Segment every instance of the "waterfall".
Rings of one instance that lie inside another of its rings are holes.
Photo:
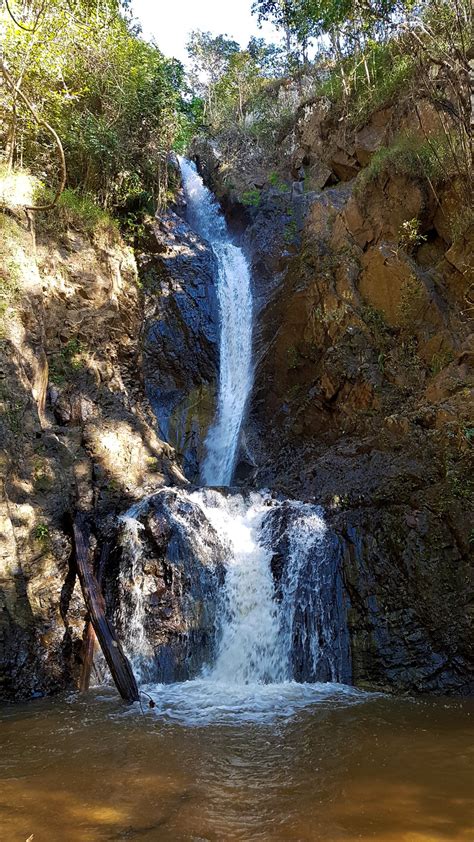
[[[249,269],[242,251],[232,243],[218,204],[190,161],[180,159],[189,223],[212,246],[218,263],[217,291],[221,317],[219,386],[216,418],[206,437],[207,454],[201,472],[204,487],[195,491],[165,488],[136,505],[122,517],[122,561],[116,619],[137,675],[163,715],[189,723],[236,719],[260,721],[293,714],[297,709],[333,694],[357,698],[358,692],[343,683],[351,680],[350,648],[346,619],[347,606],[342,581],[340,544],[325,523],[323,510],[314,504],[278,498],[266,491],[234,493],[223,490],[231,484],[246,403],[252,384],[252,301]]]
[[[126,575],[130,582],[124,628],[131,627],[124,636],[127,652],[139,677],[162,711],[190,722],[229,716],[257,720],[283,714],[319,700],[323,694],[356,692],[339,683],[350,680],[350,655],[341,593],[340,562],[336,545],[331,545],[322,510],[316,505],[273,498],[268,492],[225,493],[216,489],[184,490],[164,489],[148,499],[148,505],[137,511],[137,506],[123,517],[122,545]],[[168,546],[160,550],[163,568],[168,570],[169,605],[178,595],[186,620],[183,624],[176,609],[165,636],[161,622],[155,640],[150,631],[150,617],[163,609],[153,600],[155,591],[162,591],[160,572],[140,578],[137,570],[146,570],[156,549],[149,539],[158,531],[167,533]],[[199,636],[203,601],[213,619],[212,631]],[[189,582],[202,581],[202,566],[214,580],[207,579],[206,588],[191,592]],[[221,561],[225,576],[221,580],[216,559]],[[150,639],[144,643],[143,631],[146,627]],[[141,583],[142,592],[137,594],[136,583]],[[165,657],[165,672],[160,664]]]
[[[252,299],[249,267],[242,250],[231,242],[225,221],[218,204],[212,194],[204,184],[193,163],[180,157],[179,161],[183,180],[189,223],[200,236],[209,242],[216,256],[218,269],[217,290],[220,314],[220,355],[217,412],[215,421],[209,430],[206,440],[207,455],[201,470],[202,483],[209,486],[227,486],[231,484],[236,459],[240,433],[247,400],[252,386]]]

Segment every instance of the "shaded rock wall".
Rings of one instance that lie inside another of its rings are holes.
[[[214,417],[218,360],[219,317],[215,286],[217,271],[215,257],[209,246],[195,234],[183,219],[169,210],[156,218],[152,233],[152,252],[148,242],[148,251],[139,255],[139,269],[145,291],[144,358],[144,374],[147,393],[157,418],[161,437],[175,448],[181,459],[186,477],[197,482],[207,429]]]
[[[172,449],[156,436],[154,418],[143,389],[140,343],[143,307],[133,255],[114,232],[90,234],[69,228],[57,220],[52,227],[44,221],[32,235],[25,222],[24,212],[2,215],[1,271],[16,282],[16,293],[3,317],[0,347],[1,453],[0,677],[0,697],[15,698],[54,692],[75,683],[80,668],[85,609],[72,572],[69,518],[78,506],[89,512],[97,535],[103,540],[112,534],[114,514],[167,482],[184,483],[184,479],[174,462]]]

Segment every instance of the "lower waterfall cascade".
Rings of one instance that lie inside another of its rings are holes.
[[[133,506],[122,518],[122,560],[119,581],[118,623],[135,673],[143,689],[154,699],[158,712],[189,723],[232,719],[257,720],[290,715],[297,709],[332,695],[354,701],[363,696],[351,686],[350,650],[337,540],[328,534],[323,511],[314,504],[278,498],[267,492],[230,490],[245,410],[252,383],[252,357],[253,311],[250,272],[242,250],[231,242],[220,208],[190,161],[179,159],[190,225],[211,244],[217,259],[217,289],[221,320],[219,385],[216,418],[206,437],[207,452],[201,472],[205,487],[194,491],[165,489]],[[156,629],[155,614],[166,618],[179,611],[179,628]]]
[[[154,698],[158,711],[187,722],[240,718],[257,720],[289,715],[299,707],[314,703],[330,694],[352,701],[358,700],[362,695],[343,682],[350,682],[350,658],[348,638],[345,632],[345,610],[340,592],[339,574],[321,509],[313,504],[275,499],[267,492],[226,493],[213,489],[192,491],[164,489],[128,512],[122,519],[123,576],[131,580],[132,586],[121,606],[126,649],[143,689]],[[191,668],[186,680],[161,683],[158,669],[151,664],[152,648],[144,630],[148,623],[150,581],[142,572],[146,567],[145,525],[147,507],[165,504],[170,532],[194,547],[202,562],[208,563],[215,552],[222,554],[225,571],[224,584],[215,591],[215,638],[210,657],[201,664],[196,675]],[[277,575],[275,561],[275,546],[286,552],[286,563]],[[192,508],[198,515],[188,519],[185,514]]]

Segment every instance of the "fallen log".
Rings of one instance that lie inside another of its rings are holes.
[[[82,650],[82,664],[79,682],[79,688],[80,692],[86,692],[89,688],[94,656],[97,642],[97,638],[90,616],[88,616],[85,629]],[[105,568],[110,552],[110,544],[107,542],[103,544],[96,573],[96,577],[99,588],[102,592],[102,579]]]
[[[78,513],[73,524],[73,531],[75,547],[75,554],[77,570],[85,602],[93,628],[104,655],[117,688],[122,698],[129,704],[139,700],[138,687],[130,664],[123,651],[112,624],[105,614],[105,602],[99,585],[89,563],[90,535],[86,518],[83,513]]]
[[[81,671],[79,681],[79,688],[80,692],[87,692],[90,686],[90,680],[97,639],[91,619],[87,618],[82,647],[81,657],[82,661]]]

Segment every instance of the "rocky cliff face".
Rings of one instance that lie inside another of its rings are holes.
[[[457,236],[450,224],[459,194],[455,181],[431,184],[422,176],[398,171],[394,164],[365,170],[378,147],[391,144],[402,128],[424,137],[436,120],[436,107],[424,101],[403,102],[372,115],[365,126],[344,136],[327,111],[315,105],[302,114],[280,156],[280,184],[275,187],[261,176],[262,165],[246,172],[246,185],[266,185],[250,209],[245,241],[255,280],[258,315],[255,340],[257,364],[255,385],[242,442],[238,475],[245,481],[323,503],[340,540],[346,591],[351,600],[350,627],[354,681],[409,691],[471,692],[471,527],[466,512],[472,504],[472,338],[468,295],[474,281],[473,230],[468,226]],[[222,195],[238,167],[201,141],[196,150],[204,172]],[[291,183],[303,166],[306,171],[305,188]],[[412,225],[417,233],[411,239],[403,236]],[[228,193],[227,205],[237,198]]]
[[[157,418],[161,437],[174,447],[181,458],[185,474],[191,481],[198,481],[199,471],[207,429],[214,416],[218,358],[218,309],[215,288],[216,268],[215,257],[208,244],[201,240],[179,216],[170,209],[156,220],[145,244],[147,250],[138,254],[140,274],[145,288],[144,373],[147,393]]]
[[[468,515],[472,497],[472,337],[473,231],[466,224],[461,235],[452,225],[460,185],[442,179],[435,184],[391,164],[369,166],[377,149],[390,146],[401,126],[424,135],[437,117],[430,103],[400,103],[370,116],[366,125],[345,133],[323,104],[305,108],[271,160],[245,143],[227,162],[222,148],[201,141],[195,151],[208,182],[221,199],[252,263],[256,302],[255,383],[241,444],[236,480],[245,485],[270,488],[323,505],[334,537],[331,547],[338,575],[333,592],[347,605],[353,679],[358,684],[402,690],[468,693],[472,660],[470,552],[473,538]],[[1,215],[0,276],[4,320],[0,340],[1,462],[0,651],[1,697],[14,698],[53,692],[75,684],[80,668],[85,612],[71,562],[70,518],[78,507],[89,512],[97,553],[105,542],[112,549],[106,579],[109,608],[119,623],[117,581],[121,553],[114,547],[118,514],[164,486],[196,481],[205,434],[215,408],[218,315],[215,300],[213,255],[172,210],[147,227],[135,258],[113,229],[93,230],[53,218],[32,229],[20,209]],[[203,608],[221,575],[217,558],[208,567],[191,580],[180,560],[192,551],[162,527],[159,505],[144,515],[147,635],[156,643],[155,677],[184,677],[190,663],[196,670],[210,649],[214,616]],[[238,198],[244,188],[259,189],[258,201],[247,207]],[[284,568],[284,548],[275,562],[276,589]],[[269,167],[279,166],[279,180],[268,178]],[[127,588],[122,580],[122,603],[127,604]]]
[[[165,484],[186,483],[171,446],[157,436],[156,421],[146,394],[145,377],[152,400],[156,395],[156,384],[163,382],[187,399],[192,382],[184,346],[200,318],[203,278],[193,286],[188,274],[181,321],[168,311],[158,314],[144,294],[145,275],[163,244],[153,240],[153,254],[141,256],[142,282],[132,253],[112,227],[91,230],[78,219],[73,227],[58,216],[40,221],[31,229],[21,208],[2,214],[1,287],[9,292],[2,322],[0,377],[1,423],[2,536],[0,570],[0,697],[13,698],[48,693],[75,684],[80,669],[85,610],[71,560],[71,519],[77,507],[88,512],[98,544],[113,540],[117,513]],[[206,331],[203,369],[213,378],[215,339],[210,326]],[[170,346],[153,348],[150,334],[159,324],[164,335],[174,336],[174,356]],[[162,262],[160,280],[169,290],[178,276]],[[200,252],[200,270],[205,264],[207,252],[203,244],[187,244]],[[142,366],[142,338],[145,325],[146,366]],[[178,292],[173,303],[179,313]],[[183,356],[176,353],[181,341]],[[184,225],[176,217],[173,226]]]

